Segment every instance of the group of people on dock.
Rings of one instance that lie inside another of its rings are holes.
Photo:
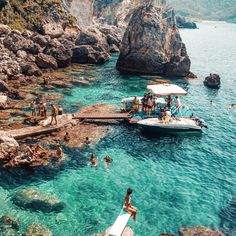
[[[40,100],[38,97],[32,101],[30,107],[31,107],[32,117],[40,116],[38,117],[45,119],[47,118],[47,103],[45,102],[40,101]],[[57,108],[54,104],[50,104],[51,110],[51,120],[50,124],[51,126],[54,120],[55,124],[56,126],[57,124],[57,115],[62,115],[63,113],[63,109],[61,105],[60,104]]]

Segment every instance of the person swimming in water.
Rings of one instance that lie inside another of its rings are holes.
[[[110,156],[107,156],[105,157],[104,157],[103,161],[104,159],[104,164],[107,169],[113,160]]]
[[[125,198],[125,202],[123,210],[128,212],[129,213],[130,213],[134,220],[135,221],[136,221],[137,209],[138,208],[133,207],[131,204],[131,198],[132,192],[133,192],[131,188],[128,188],[127,191]]]
[[[98,161],[97,157],[93,154],[91,154],[90,158],[90,162],[91,166],[97,167],[96,166],[98,165]]]

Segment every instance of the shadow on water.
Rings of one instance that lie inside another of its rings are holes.
[[[236,198],[233,198],[228,204],[225,208],[221,209],[221,210],[219,214],[220,219],[221,219],[220,223],[220,227],[222,231],[227,235],[225,236],[236,236]]]

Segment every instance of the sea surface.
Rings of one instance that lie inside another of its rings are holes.
[[[174,78],[168,78],[188,91],[188,96],[182,98],[182,103],[186,104],[193,110],[195,115],[205,120],[208,126],[201,135],[173,135],[154,138],[145,136],[135,128],[124,124],[116,125],[110,133],[99,143],[84,150],[63,148],[68,158],[61,167],[54,169],[48,169],[44,168],[32,171],[22,169],[15,171],[0,171],[0,213],[8,215],[19,220],[22,232],[30,223],[37,223],[45,225],[57,236],[85,236],[104,231],[113,224],[122,207],[126,189],[130,186],[133,190],[132,204],[138,208],[137,224],[130,220],[129,224],[134,231],[136,236],[156,236],[162,233],[177,233],[180,228],[200,225],[224,231],[227,236],[236,236],[236,110],[229,109],[228,105],[236,102],[236,24],[232,24],[216,22],[198,23],[199,30],[181,30],[181,35],[185,43],[192,62],[191,70],[197,75],[199,79],[185,80]],[[79,64],[64,72],[76,77],[92,77],[96,79],[89,85],[75,87],[71,90],[60,90],[65,96],[63,103],[65,110],[69,112],[75,111],[78,107],[96,103],[120,105],[121,98],[143,94],[149,81],[159,77],[121,75],[116,71],[115,66],[118,55],[114,54],[111,61],[101,66],[88,66],[81,72]],[[42,213],[19,208],[12,203],[11,199],[16,191],[24,188],[34,188],[44,192],[54,193],[67,205],[61,213]],[[214,90],[204,87],[202,79],[210,73],[219,73],[223,83],[219,90]],[[92,168],[87,164],[91,152],[95,153],[100,159],[100,165],[96,168]],[[110,155],[114,161],[108,170],[104,167],[102,159],[106,155]]]

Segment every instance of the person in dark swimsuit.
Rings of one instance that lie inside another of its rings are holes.
[[[123,210],[128,212],[129,213],[130,213],[134,220],[135,221],[136,221],[137,209],[138,208],[133,207],[131,204],[131,198],[132,192],[133,192],[131,188],[128,188],[127,191],[125,198],[125,202]]]

